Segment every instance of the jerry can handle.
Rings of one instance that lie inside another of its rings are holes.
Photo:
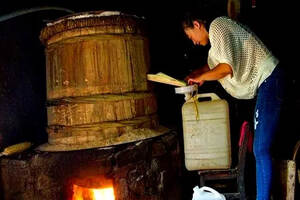
[[[198,99],[201,98],[206,97],[210,97],[212,101],[216,100],[220,100],[220,97],[218,96],[214,93],[204,93],[202,94],[197,94],[196,98]]]
[[[218,198],[222,197],[221,194],[212,188],[210,187],[204,186],[200,188],[199,191],[199,192],[204,193],[202,192],[207,191],[211,193],[216,197]]]

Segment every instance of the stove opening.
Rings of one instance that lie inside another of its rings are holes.
[[[86,179],[82,179],[76,183],[73,184],[73,195],[72,200],[115,200],[115,198],[113,184],[112,180],[100,178],[84,178]]]

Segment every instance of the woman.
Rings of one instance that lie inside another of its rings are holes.
[[[278,60],[266,47],[256,35],[247,28],[239,23],[227,17],[219,17],[210,22],[191,14],[187,14],[182,22],[183,29],[187,37],[196,45],[206,46],[210,43],[210,48],[208,54],[207,64],[191,73],[186,79],[189,84],[197,84],[201,85],[206,81],[218,80],[224,89],[232,96],[238,99],[248,99],[257,98],[254,114],[254,152],[256,163],[257,200],[269,200],[272,180],[272,165],[270,149],[276,130],[279,119],[282,102],[283,92],[283,73]]]

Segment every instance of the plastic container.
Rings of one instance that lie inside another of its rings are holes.
[[[222,194],[221,194],[212,188],[204,186],[200,188],[197,186],[193,188],[194,191],[192,200],[226,200],[225,196]]]
[[[231,165],[231,153],[230,132],[229,109],[227,101],[219,98],[215,93],[207,93],[205,94],[199,94],[185,102],[182,108],[183,131],[184,139],[185,167],[189,170],[220,169],[228,169]],[[204,99],[204,101],[200,101]]]

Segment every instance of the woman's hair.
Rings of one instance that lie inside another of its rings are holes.
[[[194,26],[193,22],[196,21],[197,21],[201,24],[204,24],[205,27],[208,31],[209,29],[210,24],[214,18],[209,12],[207,9],[194,9],[184,12],[184,13],[181,19],[181,24],[183,29],[189,28],[193,28]]]

